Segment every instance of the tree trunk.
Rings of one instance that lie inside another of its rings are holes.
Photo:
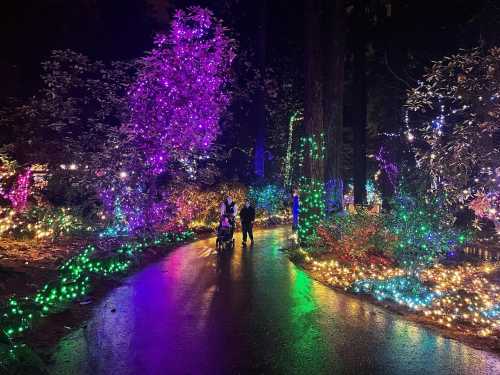
[[[323,120],[322,84],[320,22],[321,0],[305,0],[305,15],[306,19],[305,26],[305,86],[304,119],[306,137],[313,137],[317,140],[324,131]],[[324,180],[324,160],[320,158],[311,158],[309,152],[305,152],[304,175],[307,177],[322,181]]]
[[[323,59],[324,63],[323,70],[325,79],[324,100],[324,118],[326,130],[327,151],[326,160],[327,167],[325,173],[327,201],[327,208],[328,212],[343,210],[343,184],[342,180],[343,150],[343,107],[344,85],[345,42],[346,28],[345,0],[325,0],[325,12],[324,17],[325,33],[324,48],[325,54]]]
[[[256,139],[254,161],[254,168],[255,174],[258,179],[263,179],[265,176],[265,149],[266,127],[265,93],[263,87],[262,87],[264,79],[266,60],[266,51],[267,45],[266,41],[267,23],[267,0],[260,0],[257,30],[257,44],[256,49],[257,65],[259,72],[261,81],[255,97],[255,113]]]
[[[354,13],[353,48],[354,52],[353,67],[353,96],[354,100],[353,127],[353,154],[354,194],[354,202],[357,206],[366,204],[366,176],[367,172],[366,151],[367,111],[366,67],[366,40],[366,19],[365,14],[366,10],[363,0],[356,0],[355,4]]]

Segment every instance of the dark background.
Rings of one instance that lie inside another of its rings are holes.
[[[156,32],[166,32],[175,8],[193,5],[207,6],[231,28],[243,51],[248,55],[248,59],[258,64],[259,59],[277,71],[287,70],[294,77],[297,90],[302,90],[302,76],[304,41],[304,0],[206,0],[200,1],[172,0],[30,0],[26,1],[2,1],[0,8],[0,106],[9,97],[24,97],[33,95],[40,84],[40,63],[49,56],[50,50],[69,48],[97,59],[112,60],[137,58],[152,47],[152,37]],[[368,120],[369,133],[376,134],[395,131],[401,126],[402,108],[406,90],[415,84],[431,61],[456,52],[461,48],[486,47],[498,44],[500,33],[500,2],[492,0],[473,1],[469,0],[378,0],[365,2],[369,11],[366,19],[367,37],[366,52],[367,58]],[[256,134],[253,124],[259,121],[256,111],[251,110],[256,101],[241,104],[235,115],[238,131],[227,134],[222,140],[228,147],[239,146],[252,147]],[[348,18],[344,113],[345,140],[349,144],[352,113],[356,110],[351,88],[352,39],[357,31]],[[241,174],[237,167],[225,172],[230,176]],[[244,74],[240,71],[240,80],[246,80]],[[234,164],[242,164],[242,160],[234,160]],[[369,139],[368,148],[374,142]],[[245,157],[236,155],[236,159]]]

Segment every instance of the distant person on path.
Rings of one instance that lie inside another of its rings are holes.
[[[250,239],[252,246],[254,242],[253,237],[253,223],[255,219],[255,210],[247,199],[244,206],[240,212],[240,216],[242,228],[243,238],[243,243],[242,241],[243,246],[246,246],[247,234]]]

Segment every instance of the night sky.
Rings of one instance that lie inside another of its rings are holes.
[[[259,6],[264,0],[207,0],[201,1],[179,0],[30,0],[25,1],[3,1],[0,7],[0,30],[2,50],[0,57],[0,76],[1,80],[0,97],[32,95],[39,82],[40,62],[46,58],[52,49],[71,48],[95,58],[106,60],[136,58],[151,47],[153,34],[166,30],[174,8],[198,4],[209,7],[231,27],[242,48],[251,51],[255,49],[256,26]],[[372,23],[369,43],[377,50],[384,49],[388,55],[392,70],[411,80],[411,67],[418,73],[432,60],[462,48],[477,46],[483,43],[494,44],[498,37],[498,24],[500,17],[500,6],[494,1],[444,0],[438,1],[421,0],[417,1],[393,1],[385,5],[379,0],[379,11]],[[298,65],[302,64],[303,43],[303,1],[293,0],[268,0],[267,25],[267,60],[270,65],[278,58],[289,58]],[[397,58],[402,53],[410,58],[402,61]]]

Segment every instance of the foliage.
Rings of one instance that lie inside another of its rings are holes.
[[[16,211],[24,211],[27,207],[31,184],[32,176],[32,171],[29,167],[16,173],[16,168],[17,164],[6,157],[0,157],[0,197],[9,201],[12,208]],[[10,181],[10,188],[7,187]]]
[[[155,47],[148,56],[140,60],[137,79],[131,87],[128,94],[130,117],[122,132],[128,139],[124,147],[134,150],[134,156],[120,161],[121,170],[102,171],[108,185],[102,187],[100,196],[109,215],[113,215],[131,231],[151,229],[165,222],[171,211],[166,201],[167,193],[166,188],[182,174],[195,180],[199,164],[210,157],[209,152],[219,131],[219,122],[230,101],[229,85],[231,64],[234,57],[234,42],[226,36],[224,26],[206,9],[194,7],[184,11],[177,11],[169,35],[157,34],[155,41]]]
[[[400,188],[391,203],[391,211],[386,217],[385,227],[396,238],[392,247],[394,257],[401,266],[411,268],[433,264],[441,257],[445,255],[458,246],[465,243],[467,236],[453,227],[455,219],[446,206],[442,197],[430,196],[410,192],[404,189]]]
[[[39,162],[47,162],[51,166],[73,163],[83,167],[88,164],[89,155],[105,151],[104,146],[110,130],[118,128],[126,117],[127,104],[125,94],[134,70],[134,63],[122,62],[114,62],[106,64],[101,61],[94,61],[79,53],[69,50],[53,50],[48,61],[42,62],[42,87],[38,93],[26,103],[3,108],[0,123],[1,128],[10,129],[4,135],[3,149],[21,164]]]
[[[86,202],[96,202],[95,192],[99,178],[99,171],[118,165],[118,157],[122,158],[133,150],[119,147],[121,142],[117,131],[127,116],[126,92],[135,71],[135,62],[115,62],[107,63],[92,60],[88,57],[70,50],[53,50],[48,61],[42,62],[42,87],[34,97],[25,102],[17,102],[1,110],[0,123],[1,129],[9,129],[2,134],[2,152],[22,165],[44,164],[44,169],[49,170],[48,179],[49,183],[43,191],[40,197],[60,207],[85,205],[86,215],[90,217],[98,210],[97,205],[89,206]]]
[[[498,194],[498,180],[500,173],[500,150],[498,141],[500,134],[498,123],[500,116],[500,48],[493,48],[483,53],[478,49],[462,52],[435,62],[418,86],[409,92],[407,106],[413,113],[408,121],[407,138],[411,142],[417,161],[417,166],[430,177],[429,190],[445,193],[446,201],[454,206],[470,202],[480,194]]]
[[[319,230],[319,234],[325,244],[337,259],[344,261],[351,261],[356,260],[361,262],[374,261],[386,264],[390,264],[393,262],[387,257],[390,253],[393,238],[386,230],[384,226],[384,219],[383,215],[370,213],[364,209],[358,209],[353,213],[348,214],[346,213],[338,214],[323,222]]]
[[[172,193],[172,198],[175,203],[176,209],[175,214],[168,226],[171,227],[176,225],[180,226],[185,225],[192,229],[204,229],[211,228],[218,224],[220,216],[220,205],[228,195],[241,207],[246,199],[248,189],[243,184],[223,184],[208,188],[202,189],[198,187],[189,186]]]
[[[26,210],[22,211],[17,211],[7,208],[0,208],[0,236],[18,239],[35,239],[39,240],[44,239],[54,239],[84,233],[94,229],[89,225],[85,225],[78,215],[68,208],[55,208],[48,206],[33,206]]]
[[[268,184],[260,186],[251,186],[248,191],[247,198],[255,207],[257,211],[262,211],[269,215],[272,215],[277,213],[285,208],[285,204],[288,199],[288,196],[284,189],[274,184]]]
[[[186,169],[195,173],[197,159],[204,157],[214,142],[219,130],[219,120],[231,100],[228,91],[229,71],[234,55],[234,42],[225,35],[225,30],[220,21],[216,20],[210,11],[196,6],[185,11],[177,10],[169,35],[157,34],[155,41],[155,47],[151,53],[140,61],[138,78],[129,91],[131,117],[126,129],[149,174],[158,175],[164,172],[170,161],[176,159],[185,165]]]

